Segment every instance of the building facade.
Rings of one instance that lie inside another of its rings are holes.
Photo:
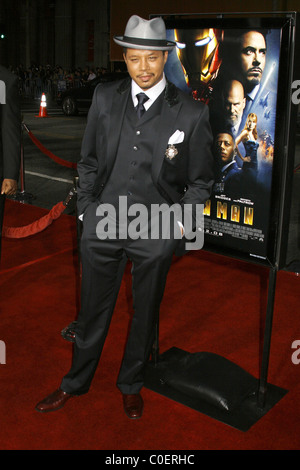
[[[60,66],[66,69],[73,69],[77,67],[88,67],[92,68],[99,67],[109,68],[109,0],[86,0],[82,2],[78,0],[1,0],[0,5],[0,50],[0,62],[4,65],[14,68],[21,64],[25,67],[29,67],[33,64],[43,65]]]

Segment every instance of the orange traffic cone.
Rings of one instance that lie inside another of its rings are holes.
[[[35,117],[48,117],[47,110],[47,106],[45,93],[43,93],[41,99],[39,114],[39,115]]]

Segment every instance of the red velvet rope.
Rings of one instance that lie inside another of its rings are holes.
[[[77,164],[75,163],[69,162],[62,159],[58,157],[51,152],[43,146],[39,140],[35,137],[29,129],[26,129],[30,138],[32,141],[42,152],[53,160],[60,165],[75,169],[77,168]]]
[[[60,202],[53,206],[49,213],[39,219],[28,225],[19,227],[7,227],[3,226],[2,231],[2,236],[9,238],[24,238],[33,235],[42,231],[50,225],[55,219],[59,218],[65,209],[66,205],[62,202]]]

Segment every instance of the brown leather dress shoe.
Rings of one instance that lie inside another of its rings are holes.
[[[45,413],[45,412],[49,412],[58,410],[64,406],[67,401],[68,400],[74,396],[65,392],[60,389],[58,389],[43,400],[38,403],[35,408],[37,411]]]
[[[123,402],[124,410],[127,416],[132,419],[136,419],[141,417],[142,416],[143,408],[143,400],[140,394],[123,394]]]

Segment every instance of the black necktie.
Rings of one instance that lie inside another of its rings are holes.
[[[250,111],[252,105],[253,99],[251,98],[247,95],[246,98],[246,105],[244,110],[244,114],[247,115]]]
[[[144,93],[140,93],[136,95],[136,96],[138,100],[138,104],[136,108],[138,119],[140,119],[144,113],[145,112],[144,103],[149,99],[147,95]]]

